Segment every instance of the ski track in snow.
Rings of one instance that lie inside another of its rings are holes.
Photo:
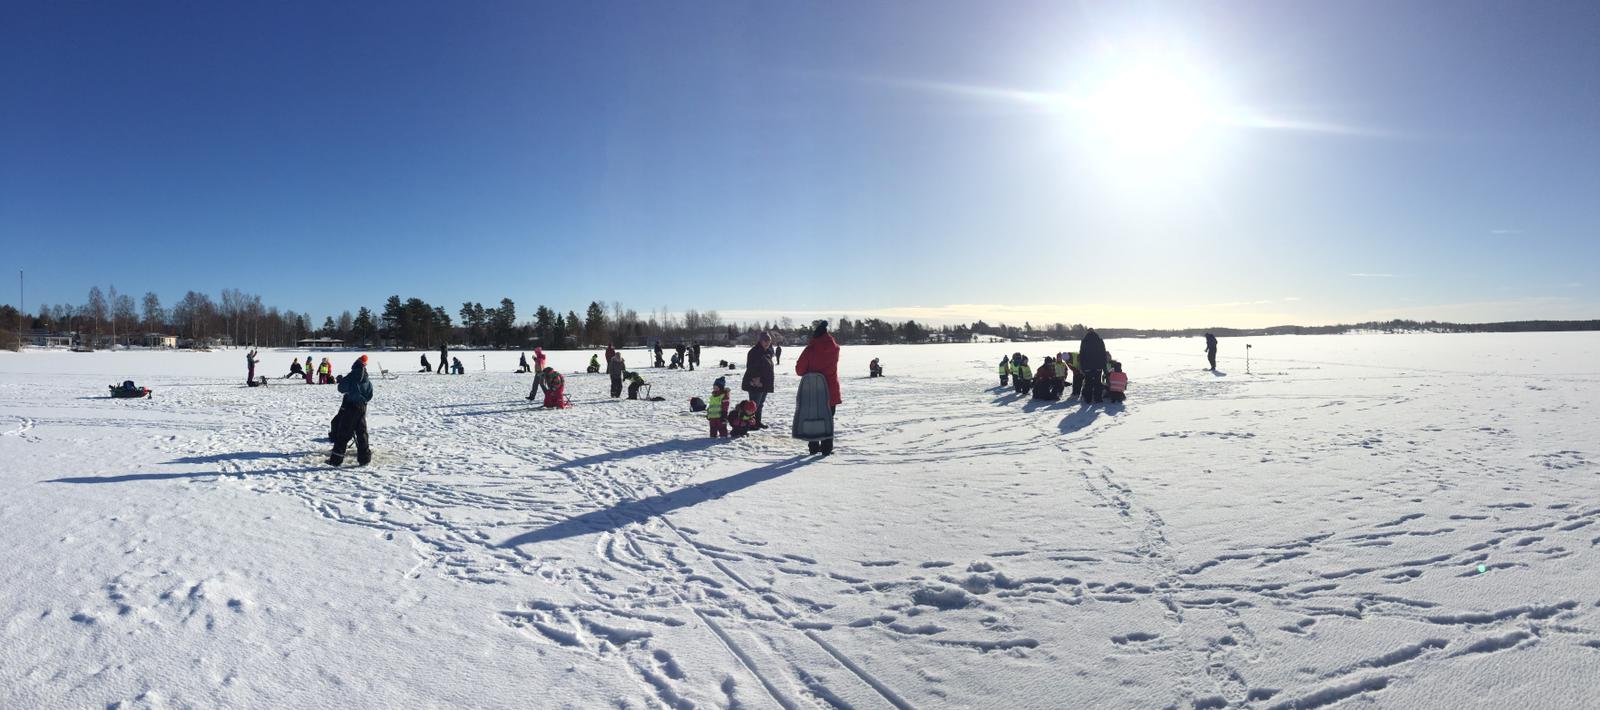
[[[328,469],[321,437],[337,403],[330,389],[281,384],[260,392],[229,384],[159,385],[140,418],[116,421],[118,429],[183,427],[189,434],[149,442],[165,464],[204,468],[197,472],[128,474],[126,480],[200,487],[238,486],[260,495],[293,497],[319,517],[415,552],[404,580],[432,574],[462,585],[501,585],[526,598],[513,608],[482,610],[532,643],[622,669],[634,686],[613,692],[661,707],[914,707],[975,704],[1310,708],[1389,693],[1435,674],[1472,673],[1483,656],[1568,647],[1600,660],[1599,594],[1519,597],[1501,575],[1548,573],[1581,560],[1592,570],[1600,540],[1595,453],[1577,439],[1529,453],[1527,428],[1470,399],[1434,401],[1473,386],[1448,369],[1382,369],[1376,377],[1348,363],[1288,359],[1260,365],[1270,374],[1218,376],[1183,365],[1139,378],[1137,343],[1116,351],[1136,377],[1126,406],[1037,402],[994,386],[991,361],[963,362],[959,379],[915,373],[871,381],[846,377],[838,454],[815,460],[786,435],[794,378],[769,402],[769,430],[740,441],[711,443],[680,403],[716,374],[645,370],[666,403],[619,402],[603,397],[604,376],[569,375],[575,409],[544,412],[521,398],[529,380],[499,373],[459,378],[410,374],[381,382],[369,417],[377,456],[370,468]],[[722,517],[718,506],[755,505],[766,490],[833,473],[891,491],[917,489],[927,512],[898,508],[895,499],[837,496],[827,509],[872,509],[953,544],[862,544],[854,555],[770,535],[780,521]],[[127,599],[152,583],[117,576],[104,586],[112,614],[146,614],[167,603],[184,619],[242,612],[251,602],[222,575],[132,606]],[[53,393],[15,386],[1,445],[36,446],[47,429],[67,438],[118,401],[49,401],[51,416],[19,414]],[[990,513],[1023,508],[1060,490],[1058,503],[1082,502],[1034,521],[1071,520],[1071,530],[997,528],[986,549]],[[1162,679],[1071,691],[1072,668],[1154,670]],[[1255,509],[1206,526],[1203,506],[1243,495]],[[1042,698],[1017,680],[1052,673],[1064,684]],[[1261,480],[1235,472],[1247,466],[1299,481]],[[1593,393],[1595,378],[1575,374],[1569,386]],[[1583,399],[1544,400],[1552,414]],[[977,518],[950,517],[968,498]]]

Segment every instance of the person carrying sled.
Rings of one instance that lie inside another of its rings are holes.
[[[1003,388],[1008,386],[1011,372],[1011,361],[1009,356],[1003,355],[998,367],[998,374],[1000,382],[1000,386]]]
[[[1085,334],[1080,344],[1079,357],[1079,369],[1085,379],[1082,394],[1082,403],[1103,403],[1104,393],[1104,376],[1108,355],[1103,340],[1095,330],[1091,328]]]
[[[756,402],[746,399],[734,408],[729,420],[729,437],[734,438],[740,438],[753,431],[763,428],[758,419],[759,410]]]
[[[540,374],[541,384],[545,392],[543,404],[543,408],[563,408],[567,406],[564,395],[564,377],[552,367],[546,367]]]
[[[623,378],[628,384],[627,389],[628,399],[637,401],[639,392],[647,383],[645,379],[639,373],[630,371],[624,373]]]
[[[594,355],[591,355],[591,359],[586,369],[586,373],[591,374],[600,373],[601,367],[598,354]]]
[[[532,372],[525,353],[520,353],[519,366],[515,373],[516,374],[522,374]]]
[[[828,383],[830,412],[836,411],[837,407],[842,401],[837,371],[840,349],[838,343],[828,331],[828,321],[817,321],[809,341],[796,361],[795,370],[796,375],[801,376],[811,373],[818,373],[823,375]],[[833,437],[819,441],[807,442],[810,453],[820,453],[827,455],[832,454],[834,442]]]
[[[707,417],[709,424],[710,438],[725,438],[729,435],[727,425],[730,404],[729,400],[730,396],[725,377],[719,377],[714,381],[712,393],[707,401]]]
[[[420,373],[433,373],[433,368],[425,353],[420,356],[421,368]]]
[[[1205,334],[1205,350],[1208,359],[1210,371],[1216,372],[1216,358],[1218,346],[1217,338],[1213,334],[1209,332]]]
[[[304,371],[298,358],[292,358],[291,363],[291,368],[288,374],[281,379],[304,378]]]
[[[366,419],[367,406],[374,396],[373,388],[366,371],[367,356],[363,355],[353,363],[350,373],[342,378],[338,385],[338,391],[343,394],[340,410],[334,419],[332,432],[333,448],[327,462],[331,466],[337,467],[343,463],[349,442],[354,438],[356,444],[358,465],[365,466],[371,461],[372,455],[370,448]]]
[[[615,398],[620,398],[623,388],[623,378],[625,370],[625,361],[620,352],[616,351],[613,346],[608,346],[606,353],[606,370],[610,380],[610,397]]]
[[[746,392],[756,408],[755,428],[762,428],[761,417],[764,411],[764,402],[768,394],[773,393],[775,382],[774,363],[769,356],[770,334],[763,332],[758,337],[757,341],[747,353],[745,372],[742,379],[741,389]]]

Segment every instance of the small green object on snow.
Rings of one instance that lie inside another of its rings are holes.
[[[1479,563],[1477,569],[1480,574],[1486,573],[1487,569],[1485,565]]]

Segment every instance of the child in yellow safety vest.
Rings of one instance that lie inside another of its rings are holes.
[[[1001,388],[1007,387],[1011,372],[1011,364],[1009,356],[1003,356],[998,367],[998,372]]]
[[[1033,372],[1031,367],[1028,364],[1026,356],[1014,356],[1013,363],[1014,367],[1013,378],[1015,390],[1018,394],[1027,394],[1032,385]],[[1020,357],[1020,364],[1017,362]]]
[[[329,384],[332,380],[332,368],[331,363],[328,358],[323,358],[317,368],[318,384]]]
[[[715,380],[712,393],[707,402],[707,417],[709,421],[710,438],[728,437],[727,421],[729,406],[729,392],[726,386],[726,378],[720,377]]]

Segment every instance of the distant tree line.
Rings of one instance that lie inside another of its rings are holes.
[[[91,287],[84,305],[41,305],[34,314],[19,313],[12,305],[0,305],[0,349],[15,349],[21,342],[18,332],[75,333],[78,341],[93,344],[139,344],[146,333],[170,334],[195,344],[227,344],[287,347],[308,336],[335,338],[356,346],[431,349],[443,344],[476,348],[525,349],[537,346],[553,350],[616,346],[672,345],[697,342],[711,346],[752,342],[757,332],[773,332],[781,343],[804,344],[814,324],[797,324],[789,318],[753,323],[724,322],[716,311],[687,310],[677,314],[663,307],[643,314],[618,302],[591,301],[582,316],[539,304],[530,320],[519,321],[514,301],[504,297],[492,308],[477,302],[464,302],[454,313],[414,297],[390,296],[379,314],[365,307],[327,317],[313,330],[309,315],[264,305],[260,296],[225,288],[218,299],[190,290],[177,303],[165,308],[156,293],[148,292],[136,303],[131,294]],[[854,319],[844,315],[831,323],[831,332],[843,344],[882,344],[973,341],[984,337],[1011,340],[1061,341],[1081,338],[1086,330],[1084,324],[1012,325],[979,321],[968,324],[933,326],[910,320],[894,322],[876,318]],[[1578,321],[1534,320],[1473,324],[1400,320],[1319,326],[1288,325],[1250,329],[1224,328],[1150,329],[1099,328],[1098,333],[1107,338],[1188,337],[1212,333],[1220,337],[1333,334],[1356,331],[1464,333],[1600,330],[1600,320]]]

